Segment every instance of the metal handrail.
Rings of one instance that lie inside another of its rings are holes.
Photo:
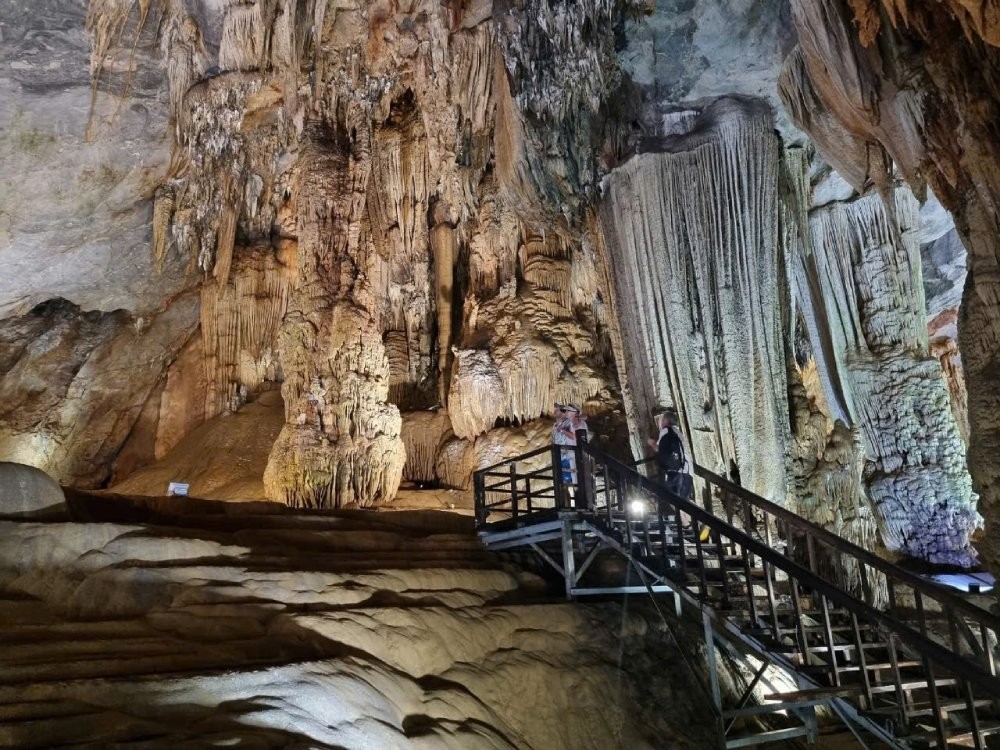
[[[869,566],[942,603],[942,612],[952,607],[968,617],[1000,634],[1000,616],[967,601],[947,589],[890,562],[783,507],[758,495],[696,463],[692,462],[695,474],[712,484],[791,526],[803,531],[838,551],[844,553]],[[656,456],[636,462],[635,467],[653,462]]]
[[[583,448],[586,454],[628,476],[646,491],[656,496],[660,504],[665,503],[695,519],[739,545],[748,549],[772,566],[831,600],[868,622],[875,622],[904,637],[907,644],[961,678],[972,680],[995,695],[1000,696],[1000,678],[982,669],[980,665],[948,650],[892,616],[870,606],[807,569],[694,503],[671,493],[661,484],[639,474],[623,463],[587,445]],[[662,517],[662,506],[658,504],[657,513]]]
[[[557,500],[555,508],[579,515],[592,530],[607,526],[602,533],[621,544],[631,558],[637,544],[641,555],[661,557],[667,571],[678,566],[682,579],[676,591],[687,601],[711,617],[717,600],[724,604],[723,619],[747,642],[792,670],[811,666],[825,671],[833,689],[841,687],[844,670],[856,671],[861,681],[845,683],[857,693],[860,709],[886,699],[905,727],[910,727],[911,690],[927,690],[937,747],[944,747],[951,736],[941,698],[956,694],[968,712],[968,726],[977,748],[985,747],[976,711],[985,698],[994,718],[1000,711],[1000,680],[995,673],[994,648],[999,618],[700,466],[694,472],[705,481],[705,507],[669,492],[666,486],[588,444],[584,435],[575,448],[577,492],[571,504]],[[510,497],[487,505],[484,471],[475,473],[477,527],[484,528],[491,512],[510,513],[517,525],[531,524],[535,514],[520,515],[521,501],[532,512],[532,498],[542,497],[526,482],[523,492],[517,485],[516,461],[551,451],[553,496],[565,487],[560,472],[560,448],[555,446],[503,461],[511,467]],[[878,608],[869,584],[862,599],[821,574],[814,555],[814,544],[830,545],[835,562],[859,565],[863,583],[869,574],[883,574],[891,595],[888,612]],[[738,527],[714,514],[710,499],[712,485],[765,513],[765,541]],[[793,539],[803,532],[808,543],[809,563],[800,562],[770,545],[770,531],[775,524]],[[934,639],[921,596],[925,595],[943,607],[951,637],[950,647]],[[865,648],[868,643],[887,651],[891,678],[872,680],[866,665]],[[982,648],[970,639],[971,650],[961,648],[959,627],[967,628],[965,616],[981,625]],[[894,585],[912,587],[914,618],[894,604]],[[637,517],[627,510],[632,490],[638,490],[656,509]],[[762,635],[772,630],[774,642],[797,647],[799,664],[783,659]],[[816,643],[811,644],[806,629],[818,629],[819,647],[827,656],[815,661]],[[856,649],[856,657],[843,665],[837,660],[840,646]],[[916,662],[903,664],[897,657],[897,645],[901,643]],[[681,531],[685,515],[695,529],[690,539]],[[845,627],[853,633],[838,643],[833,632]],[[780,600],[773,587],[787,579],[787,591]],[[747,600],[731,612],[732,597]],[[730,594],[733,581],[746,592]],[[709,541],[702,540],[702,526],[710,530]],[[805,601],[820,611],[805,612]],[[914,668],[919,672],[903,675],[900,670]],[[795,633],[791,645],[784,640],[789,633]],[[822,621],[810,624],[805,614]],[[722,580],[710,572],[717,566]],[[766,593],[753,593],[761,585]],[[897,730],[886,729],[890,738]]]
[[[951,607],[1000,633],[1000,617],[959,597],[948,590],[894,564],[808,520],[754,493],[695,463],[695,473],[710,483],[795,527],[821,540],[836,550],[845,553],[927,595],[946,604],[941,610]]]
[[[490,466],[476,470],[475,473],[480,474],[493,471],[499,468],[510,464],[524,461],[546,453],[551,451],[552,446],[546,446],[527,453],[513,457],[508,458]]]

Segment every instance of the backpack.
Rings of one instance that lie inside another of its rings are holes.
[[[676,430],[671,428],[663,436],[658,443],[657,462],[661,469],[668,472],[677,472],[683,470],[685,464],[684,449],[683,444]]]

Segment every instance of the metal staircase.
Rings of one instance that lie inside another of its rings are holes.
[[[708,651],[703,685],[719,726],[719,747],[735,748],[800,737],[812,742],[818,738],[817,706],[825,706],[846,725],[864,747],[881,743],[905,749],[1000,747],[1000,706],[1000,686],[995,661],[1000,618],[936,584],[903,569],[700,467],[695,467],[697,503],[670,494],[663,485],[588,445],[582,433],[575,448],[552,446],[510,459],[474,473],[477,525],[484,544],[491,550],[529,549],[564,579],[566,597],[646,593],[656,599],[672,595],[676,614],[701,618]],[[724,706],[716,653],[749,665],[754,676],[733,706]],[[612,580],[595,575],[595,560],[612,553],[627,561],[629,576]],[[760,705],[749,705],[755,689],[770,679],[775,674],[791,680],[791,690],[774,684]],[[572,471],[561,469],[564,457],[571,457]],[[766,727],[754,719],[770,714],[772,719]],[[733,734],[739,723],[750,733]]]

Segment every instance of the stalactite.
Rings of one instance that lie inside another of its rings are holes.
[[[779,149],[768,112],[743,100],[718,100],[697,117],[691,133],[666,137],[654,142],[660,153],[642,153],[613,171],[601,210],[601,223],[611,259],[617,310],[636,414],[642,431],[653,430],[652,417],[665,405],[677,404],[697,462],[727,473],[732,460],[739,468],[745,487],[781,502],[785,496],[788,425],[785,345],[790,294],[784,269],[786,264],[778,230],[778,185]]]
[[[232,260],[236,234],[237,216],[237,209],[226,200],[223,207],[216,235],[216,242],[215,263],[213,269],[213,275],[220,284],[220,288],[224,288],[228,283]]]
[[[529,239],[519,249],[519,260],[524,280],[538,288],[552,291],[559,304],[568,309],[572,303],[571,273],[572,264],[566,253],[566,248],[562,247],[558,237],[550,237],[548,241],[538,238]]]
[[[280,325],[286,311],[295,268],[283,262],[267,249],[239,253],[233,272],[227,282],[219,278],[202,286],[201,321],[204,344],[206,377],[205,412],[208,419],[220,413],[234,412],[266,381],[276,382],[278,378],[277,344]]]
[[[131,89],[136,47],[150,17],[151,0],[90,0],[85,23],[86,30],[91,39],[90,69],[91,99],[87,125],[86,140],[91,142],[95,135],[95,119],[98,94],[102,73],[108,65],[110,58],[119,52],[118,45],[125,44],[131,46],[129,58],[124,67],[126,71],[121,89],[118,93],[119,105],[128,97]],[[130,42],[124,38],[124,32],[133,18],[135,13],[133,37]]]
[[[168,237],[171,220],[174,208],[174,191],[171,185],[161,185],[154,191],[153,206],[152,234],[153,253],[156,265],[157,271],[162,271],[168,248]]]
[[[226,70],[251,70],[257,68],[260,64],[264,47],[265,28],[261,12],[261,4],[255,0],[251,2],[237,2],[229,5],[225,10],[222,35],[219,50],[219,65]]]
[[[192,85],[200,79],[209,66],[209,57],[204,45],[201,32],[197,22],[192,16],[179,12],[170,15],[161,38],[161,48],[166,61],[171,117],[177,122],[182,108],[184,96]]]
[[[447,413],[443,410],[411,412],[403,413],[401,437],[406,451],[406,463],[403,469],[403,478],[415,482],[433,482],[438,478],[437,467],[437,458],[442,446],[448,438],[453,437],[451,430],[451,423]]]

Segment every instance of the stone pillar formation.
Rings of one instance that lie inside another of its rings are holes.
[[[396,493],[406,455],[400,438],[401,420],[398,409],[388,403],[389,366],[374,312],[375,301],[366,276],[367,260],[358,236],[365,205],[365,192],[371,167],[366,128],[356,129],[353,141],[344,126],[320,121],[310,124],[302,139],[300,165],[298,283],[289,296],[288,309],[279,337],[279,355],[284,373],[282,388],[287,421],[272,450],[264,478],[268,494],[296,507],[339,507],[349,503],[374,504]]]

